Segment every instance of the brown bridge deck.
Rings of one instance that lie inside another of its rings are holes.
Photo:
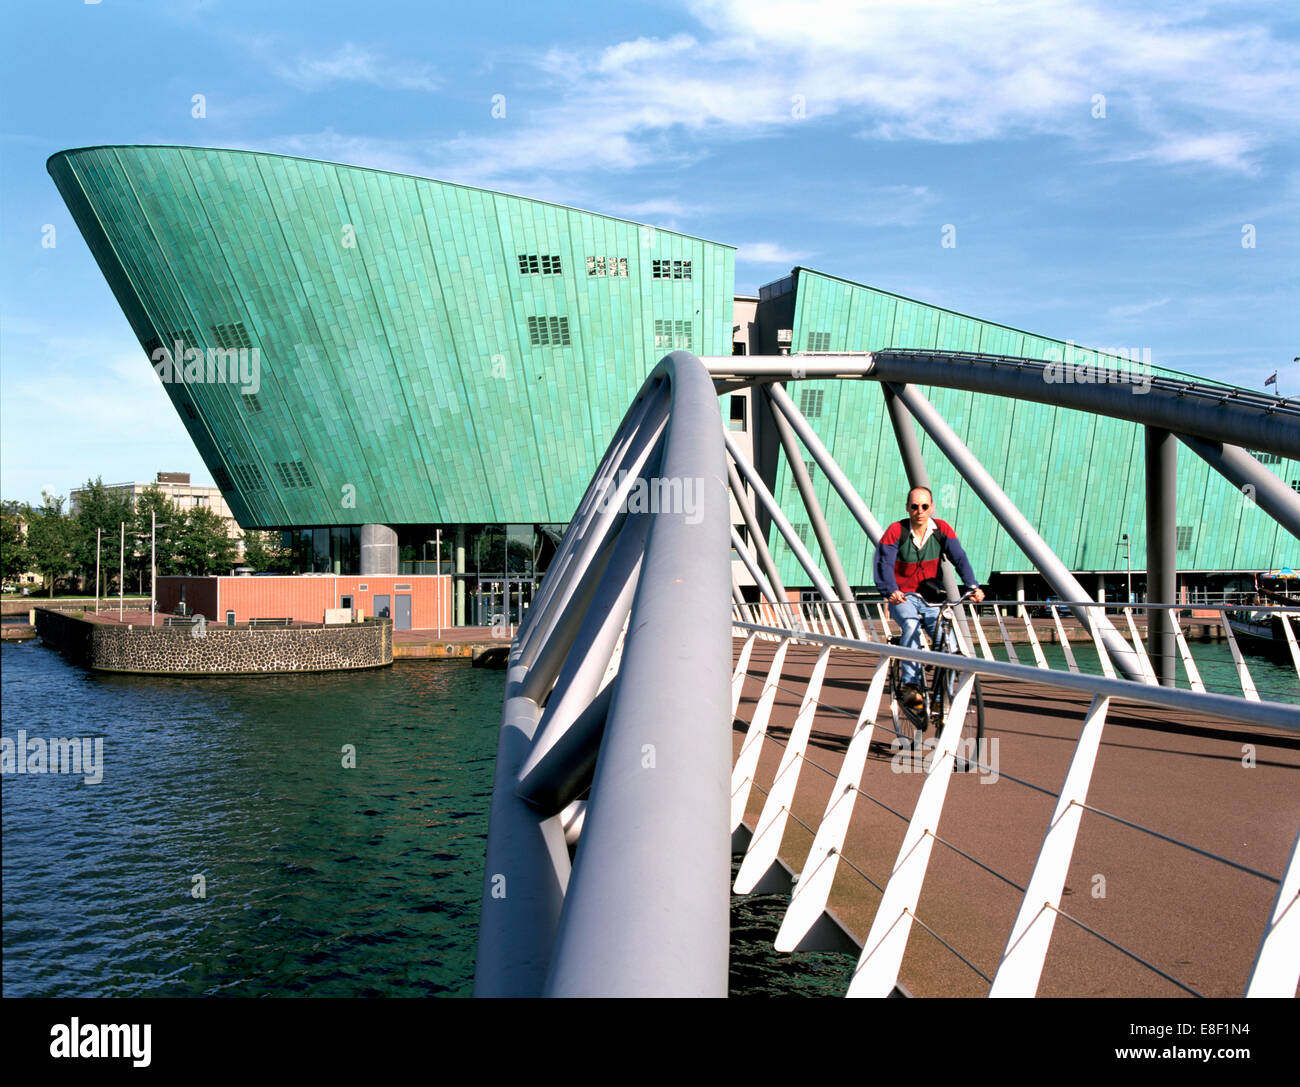
[[[1112,700],[1086,804],[1280,879],[1300,823],[1300,736],[1214,717],[1167,719],[1156,709]],[[1206,996],[1242,996],[1278,890],[1276,884],[1091,812],[1084,813],[1060,909]],[[986,737],[995,741],[998,775],[953,774],[937,835],[1023,888],[1031,874],[1056,798],[1015,782],[1013,776],[1055,793],[1060,789],[1083,722],[1087,699],[1037,685],[986,678]],[[940,843],[935,844],[916,916],[992,978],[1018,910],[1022,892]],[[887,746],[893,735],[886,691],[877,730],[846,840],[843,856],[883,888],[890,874],[924,777]],[[819,825],[877,658],[862,652],[833,651],[793,805],[793,815],[814,829]],[[1184,991],[1061,916],[1057,918],[1039,990],[1039,996],[1173,996]],[[984,996],[989,984],[918,924],[911,933],[899,980],[916,996]],[[763,790],[771,785],[817,652],[814,646],[791,646],[755,778]],[[839,865],[829,905],[860,943],[867,936],[881,893],[843,862]],[[733,728],[733,757],[741,749],[776,643],[757,642]],[[791,818],[779,854],[798,873],[812,843],[811,834]],[[753,830],[766,796],[753,788],[744,821]],[[1244,745],[1252,745],[1254,766],[1244,766]]]

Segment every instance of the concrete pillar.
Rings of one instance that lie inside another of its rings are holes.
[[[398,575],[399,571],[399,554],[396,531],[388,526],[380,524],[366,524],[361,527],[360,556],[360,576]]]
[[[1024,576],[1021,574],[1016,574],[1016,597],[1017,601],[1024,601],[1025,599]]]
[[[1097,578],[1097,601],[1104,603],[1106,599],[1105,578],[1104,574],[1098,573]]]
[[[1176,604],[1177,580],[1176,552],[1177,536],[1176,513],[1176,473],[1177,439],[1171,432],[1148,426],[1145,430],[1147,561],[1147,599],[1149,603]],[[1149,629],[1148,646],[1154,669],[1162,685],[1174,687],[1176,680],[1174,655],[1175,647],[1171,617],[1167,612],[1153,611],[1148,616]]]
[[[457,627],[466,625],[465,617],[466,603],[466,585],[464,577],[458,577],[454,579],[455,589],[455,602],[454,623]],[[466,532],[464,526],[457,526],[455,534],[455,573],[463,575],[466,571],[465,567],[466,555]]]

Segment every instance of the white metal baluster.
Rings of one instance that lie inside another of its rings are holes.
[[[1048,664],[1043,653],[1031,620],[1024,605],[1020,603],[1019,612],[1024,622],[1036,666],[1041,669],[1049,669]]]
[[[954,763],[956,749],[964,726],[968,703],[973,689],[975,673],[962,673],[961,678],[898,855],[846,995],[852,997],[887,997],[896,984],[926,872]]]
[[[1031,997],[1036,994],[1074,848],[1088,790],[1110,700],[1097,695],[1090,706],[1053,814],[990,991],[989,997]]]
[[[1242,687],[1245,700],[1259,701],[1260,697],[1238,644],[1227,615],[1227,609],[1220,609],[1221,620],[1226,638],[1228,642]]]
[[[1016,663],[1020,663],[1004,622],[1002,612],[1000,607],[995,605],[993,610],[997,621],[1002,640],[1008,654],[1009,661]]]
[[[1205,693],[1206,689],[1190,652],[1190,648],[1182,631],[1179,621],[1176,607],[1168,608],[1170,623],[1174,633],[1177,646],[1192,690],[1201,693]]]
[[[973,624],[980,646],[983,659],[990,660],[994,659],[990,646],[983,631],[981,619],[976,608],[972,606],[970,610]]]
[[[1281,880],[1269,923],[1259,949],[1245,993],[1246,997],[1272,997],[1288,999],[1295,998],[1300,976],[1300,833],[1298,833],[1284,874]]]
[[[767,725],[776,696],[790,639],[786,638],[777,645],[761,694],[732,774],[731,791],[730,829],[734,832],[743,820]]]
[[[1116,673],[1104,644],[1101,639],[1093,607],[1085,607],[1084,611],[1087,617],[1090,632],[1099,657],[1099,661],[1106,678],[1116,679]],[[1151,682],[1150,676],[1146,682]]]
[[[1125,607],[1122,612],[1125,615],[1135,649],[1138,655],[1143,674],[1152,682],[1156,679],[1153,666],[1149,658],[1139,634],[1133,617],[1131,608]]]
[[[737,711],[754,643],[756,639],[756,634],[751,633],[742,648],[732,679],[732,691],[731,714],[734,722]]]
[[[889,669],[887,658],[881,657],[877,662],[857,723],[811,849],[795,886],[792,899],[775,941],[775,950],[782,952],[795,950],[825,910],[863,775]]]
[[[1079,671],[1071,646],[1062,622],[1058,608],[1051,604],[1050,609],[1055,626],[1066,660],[1068,668],[1071,672],[1078,673]]]
[[[752,891],[776,860],[787,822],[812,725],[818,706],[817,702],[831,649],[828,645],[820,651],[776,774],[734,885],[735,894],[746,894]]]
[[[1291,616],[1289,612],[1278,612],[1298,677],[1300,677],[1300,650],[1297,646],[1297,640],[1290,624]]]

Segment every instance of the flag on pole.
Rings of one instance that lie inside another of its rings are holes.
[[[1275,371],[1273,375],[1266,379],[1264,383],[1264,387],[1271,385],[1276,385],[1277,379],[1277,372]]]

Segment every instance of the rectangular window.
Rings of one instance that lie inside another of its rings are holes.
[[[814,352],[824,352],[829,351],[830,337],[829,332],[809,332],[807,339],[807,350]]]
[[[822,414],[824,399],[824,390],[818,389],[802,389],[800,396],[800,410],[807,418],[818,418]]]
[[[692,321],[656,319],[654,323],[655,347],[670,349],[692,349]]]
[[[531,346],[569,346],[571,342],[570,337],[568,318],[553,316],[529,316],[528,321],[529,337]]]
[[[239,481],[241,488],[245,490],[259,490],[264,489],[266,485],[260,469],[253,465],[243,465],[235,463],[231,466],[235,476]]]
[[[1179,525],[1177,528],[1177,539],[1176,544],[1177,550],[1184,551],[1191,549],[1193,540],[1194,526],[1188,525]]]
[[[219,324],[211,327],[211,331],[218,346],[223,349],[251,348],[251,342],[243,322],[233,322],[231,323]],[[192,342],[186,339],[187,346]]]
[[[561,256],[556,255],[518,254],[519,271],[521,275],[562,275],[562,270]]]
[[[611,256],[588,256],[586,260],[587,272],[588,276],[603,277],[607,276],[612,277],[627,278],[627,258]]]
[[[1282,461],[1282,457],[1274,453],[1263,453],[1255,451],[1250,451],[1251,455],[1261,463],[1266,464],[1277,464]]]
[[[688,280],[692,279],[691,260],[652,260],[652,279],[669,279]]]
[[[250,413],[260,413],[263,409],[257,394],[245,393],[241,395],[246,410]]]
[[[746,431],[746,400],[744,394],[733,394],[730,398],[730,406],[729,429],[733,431]]]

